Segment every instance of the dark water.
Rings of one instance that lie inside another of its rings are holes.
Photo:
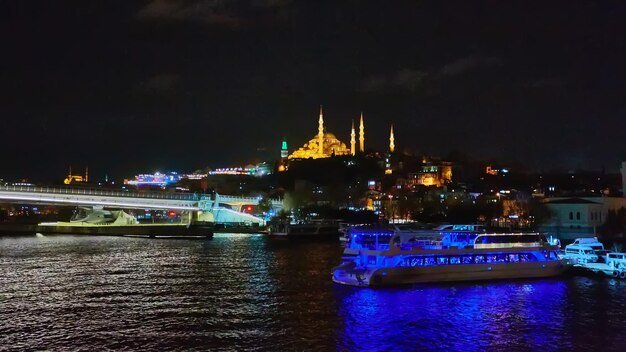
[[[217,235],[213,241],[176,241],[118,238],[53,237],[43,238],[0,238],[0,350],[165,350],[180,349],[253,351],[316,350],[366,351],[453,350],[479,351],[486,350],[626,350],[626,282],[594,277],[569,277],[546,280],[504,281],[485,283],[424,285],[389,289],[368,289],[337,286],[330,281],[329,269],[338,263],[341,250],[338,244],[277,242],[255,235]]]

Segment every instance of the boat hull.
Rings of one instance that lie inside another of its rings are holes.
[[[301,240],[321,240],[338,241],[341,234],[339,231],[338,225],[292,225],[280,231],[270,231],[269,235],[273,238],[278,239]]]
[[[332,274],[334,282],[347,285],[358,286],[382,286],[406,284],[441,282],[473,281],[507,279],[542,278],[561,275],[571,267],[562,260],[541,262],[482,264],[435,266],[413,267],[381,268],[362,270],[349,270],[337,269]]]
[[[46,235],[62,234],[104,236],[146,237],[149,238],[198,238],[209,239],[213,238],[214,230],[212,223],[182,224],[146,224],[124,225],[109,225],[105,224],[101,225],[87,224],[55,223],[50,223],[46,224],[41,224],[36,227],[36,232]]]

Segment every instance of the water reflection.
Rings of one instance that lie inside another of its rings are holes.
[[[174,241],[116,238],[72,237],[0,239],[0,347],[27,350],[88,350],[129,349],[151,351],[190,349],[209,350],[328,350],[355,351],[378,350],[398,351],[425,350],[586,350],[621,351],[626,344],[626,281],[591,277],[567,277],[550,280],[503,281],[479,283],[427,285],[380,289],[355,288],[332,284],[329,270],[338,263],[342,248],[337,244],[270,241],[262,236],[240,235],[217,235],[213,241]]]
[[[487,348],[511,348],[530,349],[540,346],[547,346],[548,350],[554,349],[561,338],[565,320],[563,303],[567,287],[562,281],[554,280],[524,282],[497,282],[477,284],[426,285],[392,289],[378,289],[343,287],[336,287],[335,294],[340,303],[338,313],[344,324],[337,341],[337,349],[366,350],[381,350],[389,347],[391,342],[400,349],[409,350],[434,348],[450,350],[483,350]]]

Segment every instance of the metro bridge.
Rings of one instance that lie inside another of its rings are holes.
[[[26,186],[0,186],[0,200],[15,203],[64,205],[71,205],[96,209],[108,208],[121,209],[144,209],[177,210],[191,214],[191,218],[203,221],[222,222],[243,222],[262,223],[263,220],[250,214],[242,212],[245,207],[258,205],[259,198],[222,195],[215,193],[215,195],[201,194],[157,192],[134,192],[100,189],[88,189],[69,187]],[[282,200],[271,200],[272,208],[276,210],[282,209],[283,205]]]

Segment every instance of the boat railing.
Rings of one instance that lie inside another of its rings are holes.
[[[422,240],[420,241],[413,241],[400,243],[396,243],[396,247],[397,247],[404,251],[409,251],[415,249],[442,249],[443,245],[441,241],[427,240]]]

